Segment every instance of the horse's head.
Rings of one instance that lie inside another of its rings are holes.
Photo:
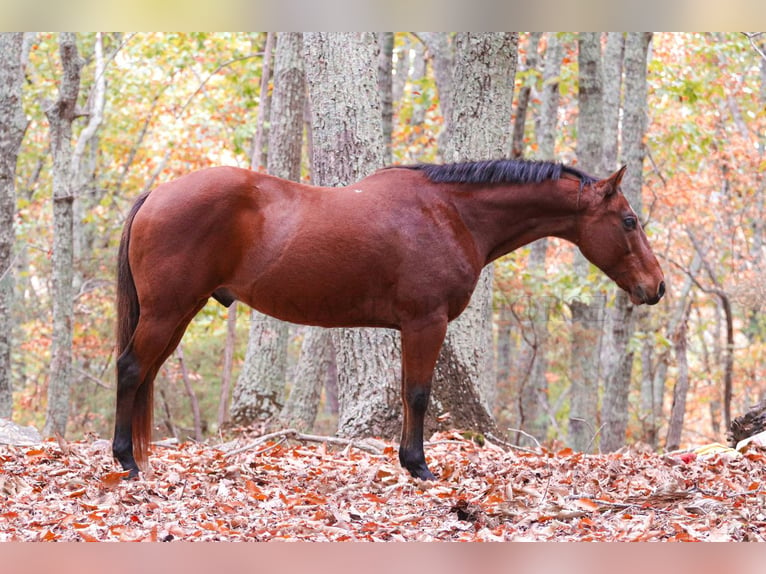
[[[625,166],[610,177],[590,184],[583,194],[584,210],[579,220],[577,243],[584,256],[599,268],[629,294],[631,301],[635,304],[645,304],[653,305],[659,302],[665,292],[664,276],[659,264],[651,249],[639,219],[620,190],[620,183],[625,170]]]

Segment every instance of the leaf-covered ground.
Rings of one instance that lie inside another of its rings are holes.
[[[427,448],[428,464],[441,480],[429,483],[413,479],[399,467],[393,443],[374,442],[369,449],[293,441],[265,442],[245,450],[246,441],[217,447],[193,444],[154,448],[151,457],[152,475],[136,481],[124,481],[112,460],[109,441],[95,440],[72,443],[45,442],[41,447],[0,447],[0,541],[158,541],[197,540],[428,541],[432,540],[497,541],[601,540],[608,541],[760,541],[766,539],[766,454],[752,449],[743,456],[660,455],[634,450],[608,455],[585,455],[568,451],[534,453],[476,444],[453,432],[435,435]]]

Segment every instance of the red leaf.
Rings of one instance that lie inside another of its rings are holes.
[[[247,480],[245,484],[246,490],[249,495],[257,500],[265,500],[268,498],[258,486],[251,480]]]
[[[99,542],[99,539],[84,531],[79,532],[79,534],[84,541],[87,542]]]
[[[103,476],[101,480],[102,486],[107,489],[112,489],[116,487],[122,483],[123,479],[127,478],[130,472],[128,471],[120,471],[118,472],[110,472]]]
[[[577,500],[576,499],[575,504],[580,508],[586,510],[596,510],[600,507],[597,503],[590,499],[586,498],[581,498]]]

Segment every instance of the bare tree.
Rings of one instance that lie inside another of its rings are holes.
[[[644,138],[647,125],[647,56],[652,37],[652,33],[628,33],[625,45],[625,55],[624,126],[622,132],[623,161],[628,165],[628,170],[622,182],[622,189],[635,212],[642,216],[643,161],[645,154]],[[602,411],[602,419],[604,426],[601,437],[601,449],[610,452],[624,446],[628,419],[628,398],[632,377],[633,355],[628,344],[633,333],[636,319],[633,306],[624,291],[618,290],[613,315],[613,335],[616,359],[615,364],[605,383]]]
[[[65,433],[69,410],[69,398],[72,373],[73,300],[73,209],[74,193],[72,177],[72,124],[78,115],[77,102],[80,86],[80,73],[84,63],[78,52],[75,33],[61,33],[59,37],[59,50],[62,68],[58,99],[46,107],[45,111],[50,127],[51,145],[53,157],[53,200],[54,236],[52,260],[53,274],[53,326],[51,360],[46,419],[44,434]]]
[[[13,404],[11,368],[12,320],[14,245],[15,241],[14,228],[14,219],[16,206],[15,181],[17,158],[27,125],[22,104],[22,90],[24,78],[24,68],[22,64],[24,33],[0,33],[0,418],[11,418]]]
[[[576,299],[570,303],[572,318],[571,349],[571,396],[569,422],[569,440],[572,447],[580,451],[591,450],[598,428],[598,353],[603,306],[597,302]],[[603,119],[603,87],[600,33],[580,33],[578,38],[579,88],[578,94],[579,104],[577,150],[578,164],[584,171],[595,174],[599,171],[602,161]],[[583,282],[591,264],[577,251],[575,257],[575,272]]]

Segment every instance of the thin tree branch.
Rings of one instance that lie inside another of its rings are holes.
[[[766,60],[766,53],[759,47],[755,41],[755,39],[759,37],[764,34],[763,32],[751,33],[743,32],[742,34],[747,37],[750,43],[753,48],[762,58]]]
[[[264,435],[244,446],[228,452],[224,455],[224,458],[229,458],[241,453],[252,449],[268,441],[275,439],[289,439],[308,442],[316,442],[340,446],[355,448],[374,455],[382,455],[384,450],[367,442],[336,437],[323,436],[301,433],[291,428],[278,431]]]

